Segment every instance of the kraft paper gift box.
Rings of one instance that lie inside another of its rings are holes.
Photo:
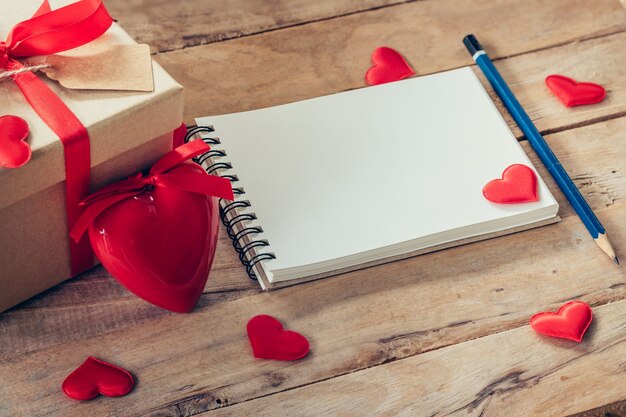
[[[28,163],[16,169],[0,168],[0,312],[37,294],[71,277],[70,250],[66,212],[64,150],[59,138],[33,110],[12,79],[0,82],[0,115],[16,115],[26,120],[30,128],[29,142],[33,155]],[[182,123],[183,105],[183,89],[158,64],[153,63],[154,90],[149,92],[77,90],[67,89],[42,74],[38,75],[60,98],[85,126],[89,134],[91,165],[91,191],[149,167],[172,147],[173,131]],[[29,19],[41,4],[42,0],[21,0],[2,5],[0,16],[0,41],[5,40],[8,32],[16,23]],[[91,43],[135,44],[130,36],[114,23],[105,34]],[[50,1],[53,10],[76,0]]]

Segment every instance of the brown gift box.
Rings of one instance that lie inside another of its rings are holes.
[[[28,140],[32,150],[31,161],[17,169],[0,169],[0,312],[53,286],[70,277],[69,238],[67,228],[65,200],[65,170],[62,144],[58,138],[30,107],[13,81],[0,82],[0,115],[10,114],[24,118],[30,126],[30,136]],[[180,125],[183,115],[183,89],[157,63],[153,63],[154,92],[137,92],[74,90],[65,89],[56,82],[39,75],[76,115],[88,130],[91,149],[91,183],[93,191],[105,184],[121,179],[149,167],[172,147],[172,131]],[[41,0],[24,0],[3,6],[3,12],[0,16],[0,39],[4,39],[12,26],[21,21],[28,19],[41,4]],[[135,42],[115,23],[105,35],[93,43],[131,44]],[[53,10],[73,0],[51,1]]]

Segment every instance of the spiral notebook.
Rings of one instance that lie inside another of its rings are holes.
[[[235,202],[222,201],[222,215],[226,229],[250,276],[257,279],[265,290],[332,275],[478,240],[522,230],[557,221],[558,204],[542,180],[538,178],[540,200],[532,203],[500,205],[489,202],[482,196],[482,188],[489,181],[500,176],[508,165],[519,163],[533,166],[471,68],[459,69],[252,111],[198,118],[189,135],[198,134],[212,146],[212,151],[202,156],[200,161],[208,172],[230,178],[237,195]]]

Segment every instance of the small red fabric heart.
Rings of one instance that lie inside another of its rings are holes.
[[[95,398],[100,394],[105,396],[114,397],[126,395],[133,389],[134,384],[134,380],[131,374],[124,369],[90,356],[87,360],[69,375],[64,381],[62,385],[62,389],[67,396],[73,399],[80,400],[89,400]]]
[[[172,188],[154,187],[136,196],[119,202],[102,212],[89,227],[89,236],[94,252],[105,268],[131,292],[153,304],[172,311],[183,313],[191,311],[200,297],[207,280],[216,249],[219,223],[218,203],[217,198]],[[184,174],[186,170],[206,174],[200,166],[191,162],[186,162],[170,170],[171,174]]]
[[[31,149],[28,143],[24,141],[29,137],[29,127],[26,121],[19,117],[10,115],[0,116],[0,166],[7,168],[17,168],[27,163],[31,157]]]
[[[592,311],[589,305],[581,301],[572,301],[566,303],[560,307],[557,313],[549,312],[542,312],[535,315],[531,318],[530,323],[531,327],[537,332],[548,336],[569,339],[580,343],[592,320]]]
[[[580,82],[568,77],[560,75],[551,75],[545,78],[546,85],[563,103],[566,107],[570,107],[582,105],[593,104],[600,102],[606,97],[606,90],[600,85],[588,82]]]
[[[293,331],[285,330],[280,322],[276,319],[267,315],[259,315],[251,318],[247,325],[247,331],[253,350],[254,356],[258,358],[282,360],[290,361],[300,359],[306,356],[309,351],[309,342],[305,337],[298,333]]]
[[[374,64],[367,72],[365,77],[368,84],[373,85],[377,85],[400,80],[411,76],[415,74],[414,70],[410,66],[400,53],[389,47],[379,47],[374,50],[371,57]]]
[[[502,179],[495,179],[487,183],[483,189],[483,194],[486,199],[494,203],[507,204],[521,203],[538,201],[537,184],[537,180],[535,172],[526,165],[519,164],[515,164],[506,168],[502,175]]]

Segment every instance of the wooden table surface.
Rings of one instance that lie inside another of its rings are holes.
[[[626,274],[601,253],[498,100],[494,99],[560,204],[560,224],[426,255],[265,294],[246,276],[223,232],[209,282],[197,308],[188,316],[166,312],[132,296],[99,267],[0,315],[0,416],[192,416],[322,416],[489,416],[626,415]],[[626,12],[618,0],[552,0],[468,1],[450,0],[190,0],[184,1],[108,0],[109,11],[138,41],[150,44],[157,60],[186,88],[186,123],[197,116],[253,109],[363,87],[371,52],[380,45],[392,46],[403,53],[420,75],[473,64],[460,40],[471,31],[479,37],[505,78],[608,230],[618,254],[626,259],[625,151],[626,143]],[[129,396],[82,402],[67,399],[59,389],[65,376],[90,354],[125,367],[137,376],[137,386]],[[312,354],[297,363],[253,360],[245,329],[248,318],[261,313],[273,315],[310,338]],[[577,298],[593,306],[595,319],[581,344],[540,337],[528,327],[529,317]],[[546,89],[543,78],[553,72],[605,85],[608,98],[599,105],[567,109]]]

